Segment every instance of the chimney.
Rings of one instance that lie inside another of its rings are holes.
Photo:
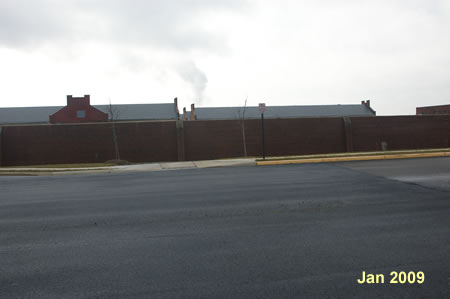
[[[370,100],[366,100],[368,101],[361,101],[361,104],[366,106],[373,114],[373,116],[376,116],[376,111],[371,108],[370,104]]]
[[[192,120],[196,120],[195,105],[196,104],[191,104],[191,107],[190,118],[188,119]]]
[[[364,100],[360,102],[362,103],[360,104],[365,105],[370,108],[370,100],[364,101]]]
[[[76,105],[90,105],[90,95],[85,95],[82,97],[74,97],[71,95],[67,95],[67,106]]]
[[[187,120],[186,111],[186,107],[184,107],[183,110],[183,120]]]
[[[177,117],[178,121],[180,117],[179,118],[180,114],[179,116],[178,102],[178,98],[176,96],[174,99],[175,111],[177,115]]]

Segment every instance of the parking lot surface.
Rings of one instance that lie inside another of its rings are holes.
[[[367,161],[349,162],[341,163],[337,164],[351,169],[404,182],[421,185],[421,186],[444,191],[450,191],[450,157],[444,158],[409,159],[399,160]]]
[[[449,158],[437,158],[346,163],[198,169],[145,173],[109,174],[80,176],[0,177],[0,298],[77,298],[81,297],[118,298],[124,297],[155,298],[372,298],[450,298],[450,219]],[[392,271],[424,272],[425,283],[390,284]],[[385,275],[384,284],[358,284],[363,272]]]

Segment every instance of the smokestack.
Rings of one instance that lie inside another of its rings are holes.
[[[177,115],[177,118],[179,121],[180,117],[178,106],[178,100],[176,96],[174,99],[175,111]]]
[[[194,103],[192,104],[191,105],[190,120],[196,120],[195,104]]]

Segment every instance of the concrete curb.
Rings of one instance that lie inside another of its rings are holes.
[[[67,175],[84,175],[89,174],[112,173],[149,172],[201,168],[224,167],[247,166],[256,166],[256,159],[246,159],[233,159],[217,160],[195,161],[171,162],[152,163],[131,165],[101,167],[83,168],[28,168],[24,167],[10,168],[0,168],[0,176],[32,176]]]
[[[282,160],[264,161],[256,161],[256,159],[234,159],[216,160],[196,161],[174,162],[154,163],[130,165],[101,167],[64,169],[46,168],[26,168],[22,167],[14,168],[0,169],[0,176],[38,176],[61,175],[83,175],[90,174],[115,173],[149,172],[188,169],[222,167],[249,166],[281,165],[296,164],[319,163],[331,163],[336,162],[359,161],[381,160],[396,159],[418,158],[439,157],[446,157],[450,156],[450,150],[445,152],[403,153],[380,155],[367,155],[314,158],[303,158]]]
[[[263,161],[258,161],[255,163],[259,166],[270,165],[282,165],[295,164],[318,163],[346,162],[349,161],[363,161],[378,160],[399,159],[418,158],[439,157],[443,157],[450,156],[450,152],[435,152],[433,153],[422,153],[400,154],[374,155],[360,156],[337,157],[319,158],[294,159],[290,160]]]

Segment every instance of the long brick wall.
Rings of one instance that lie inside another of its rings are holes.
[[[267,156],[277,156],[322,153],[336,153],[350,151],[371,151],[383,149],[393,150],[410,149],[442,148],[450,147],[450,115],[443,116],[393,116],[371,117],[278,119],[265,119],[265,143]],[[147,162],[213,159],[239,157],[243,157],[242,129],[238,119],[228,121],[192,121],[138,122],[116,123],[116,127],[121,158],[133,162]],[[44,125],[3,126],[0,131],[0,166],[95,162],[104,162],[114,158],[114,147],[111,123],[91,124]],[[261,120],[247,120],[245,124],[247,150],[248,156],[261,156]]]
[[[270,156],[291,155],[313,153],[323,153],[342,152],[346,151],[345,144],[343,122],[342,118],[305,118],[301,119],[265,119],[265,147],[266,155]],[[216,159],[221,158],[240,157],[244,156],[242,129],[240,123],[236,121],[194,121],[184,122],[186,160]],[[246,120],[245,125],[247,152],[249,156],[260,156],[262,150],[261,120]]]
[[[114,159],[115,155],[112,129],[109,123],[103,124],[53,125],[18,126],[4,126],[2,132],[2,166],[19,165],[30,165],[49,164],[103,162]],[[173,122],[138,122],[134,123],[117,123],[116,128],[121,159],[137,162],[177,161],[177,153],[176,131]]]
[[[449,139],[450,135],[450,115],[446,116],[417,116],[375,117],[371,119],[365,118],[352,118],[352,127],[353,145],[354,151],[369,151],[382,149],[382,142],[385,142],[388,150],[416,149],[439,148],[443,148],[450,147]]]

